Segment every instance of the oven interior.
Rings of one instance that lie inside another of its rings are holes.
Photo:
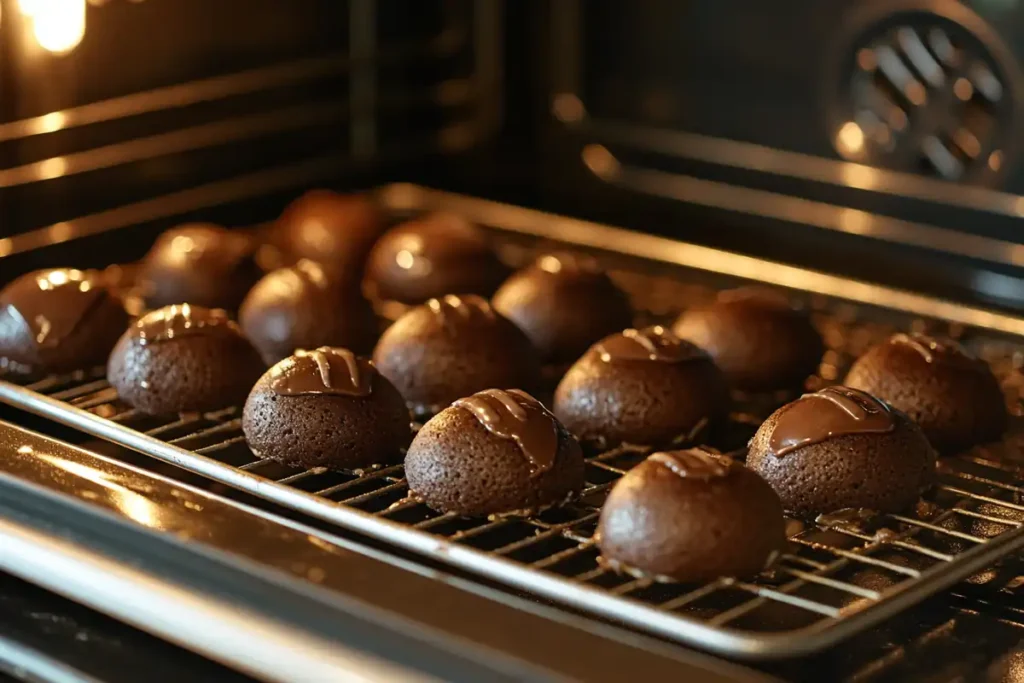
[[[402,2],[397,0],[296,1],[283,13],[277,3],[111,2],[82,4],[86,26],[78,44],[53,51],[67,27],[46,36],[46,3],[3,2],[0,70],[0,246],[3,280],[45,266],[105,267],[137,260],[161,230],[195,218],[253,230],[273,220],[287,202],[310,187],[373,191],[396,218],[436,207],[464,212],[494,232],[506,261],[514,265],[555,244],[597,255],[633,297],[642,322],[659,323],[724,287],[752,280],[774,285],[814,312],[830,346],[815,382],[834,383],[860,350],[897,329],[957,336],[994,365],[1014,403],[1021,350],[1017,277],[994,211],[959,205],[949,212],[979,221],[944,226],[942,204],[920,199],[947,179],[919,178],[904,197],[828,190],[828,174],[794,183],[794,174],[737,168],[721,158],[664,160],[675,147],[722,137],[790,152],[809,142],[780,141],[703,127],[700,119],[727,110],[721,126],[745,127],[741,108],[712,101],[690,118],[672,118],[670,103],[643,99],[664,89],[665,36],[616,67],[593,56],[615,46],[626,52],[650,34],[665,3],[645,2],[626,10],[607,3]],[[346,474],[291,470],[254,458],[240,436],[238,410],[156,420],[132,413],[90,369],[26,386],[0,384],[3,419],[121,462],[370,546],[583,620],[642,636],[647,659],[660,647],[687,645],[735,658],[796,660],[755,666],[782,677],[811,680],[822,671],[858,680],[894,680],[926,670],[941,681],[981,670],[1009,681],[1018,642],[1017,551],[1023,542],[1019,434],[1012,428],[1002,444],[946,462],[930,511],[796,530],[781,574],[768,580],[679,587],[618,575],[598,565],[590,536],[601,494],[644,453],[625,449],[590,456],[587,496],[577,504],[524,520],[470,520],[432,513],[407,496],[400,466]],[[739,452],[772,402],[745,404],[713,446]],[[672,10],[678,21],[723,22],[696,2]],[[743,73],[742,27],[721,62]],[[990,178],[962,178],[964,192],[997,193]],[[836,17],[804,6],[807,24],[831,26]],[[951,232],[970,247],[961,254],[933,237]],[[906,168],[869,158],[884,173],[907,174]],[[765,108],[780,91],[746,94]],[[152,41],[138,38],[151,25],[168,28]],[[723,676],[757,676],[753,669],[718,671]],[[712,71],[696,79],[706,84],[729,75]],[[836,153],[818,148],[797,150],[826,158]],[[630,84],[628,67],[649,75]],[[644,116],[615,107],[636,102]]]

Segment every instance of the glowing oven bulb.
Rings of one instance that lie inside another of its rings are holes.
[[[19,0],[20,10],[31,19],[33,35],[38,44],[44,49],[52,53],[65,53],[74,49],[84,38],[86,23],[86,0]]]

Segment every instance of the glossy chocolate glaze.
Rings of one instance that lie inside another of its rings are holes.
[[[605,338],[595,345],[595,349],[603,362],[632,361],[641,360],[674,363],[708,359],[707,354],[696,346],[680,340],[677,336],[662,326],[652,326],[641,330],[629,329]]]
[[[236,323],[232,321],[226,311],[182,304],[163,307],[151,312],[138,319],[132,327],[134,334],[143,344],[158,343],[193,335],[201,334],[208,329],[214,327],[227,326],[241,333]]]
[[[806,446],[823,442],[837,436],[866,433],[887,433],[895,430],[896,422],[891,409],[884,403],[864,392],[847,387],[833,386],[801,397],[784,408],[778,417],[769,442],[769,451],[776,457],[780,457]]]
[[[699,480],[709,480],[723,478],[729,475],[737,465],[732,459],[699,447],[689,449],[660,452],[650,455],[647,459],[660,464],[680,477]]]
[[[535,475],[551,469],[554,465],[558,452],[558,429],[554,416],[538,401],[524,391],[489,389],[459,400],[452,405],[464,408],[471,412],[488,431],[502,438],[515,440],[530,464],[531,473]]]
[[[41,347],[54,347],[74,332],[109,295],[98,271],[81,271],[73,269],[54,269],[38,271],[21,277],[11,283],[0,292],[0,307],[4,307],[23,322],[37,345]]]
[[[603,274],[596,260],[586,255],[567,252],[554,252],[540,256],[533,265],[539,270],[551,274],[577,275],[588,276],[599,276]]]
[[[459,321],[467,321],[476,316],[493,319],[495,314],[489,303],[481,296],[471,295],[447,295],[443,297],[429,300],[426,305],[441,321],[445,327],[451,327],[457,325]]]
[[[284,396],[311,395],[337,395],[363,397],[372,394],[372,379],[376,371],[370,360],[358,357],[348,349],[327,347],[321,347],[311,351],[299,350],[293,356],[277,364],[271,371],[270,389],[277,394]]]
[[[202,268],[226,272],[235,269],[245,260],[254,256],[255,244],[245,235],[233,232],[214,224],[187,224],[163,233],[147,256],[147,262],[152,265],[178,269]]]
[[[951,340],[940,340],[918,333],[905,334],[900,332],[889,339],[890,344],[905,346],[915,351],[928,363],[974,369],[981,371],[985,370],[985,366],[967,350],[959,344]]]

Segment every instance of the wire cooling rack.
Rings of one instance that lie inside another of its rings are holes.
[[[1024,464],[1024,432],[1016,416],[1005,440],[941,462],[938,484],[913,511],[902,514],[847,516],[789,521],[790,547],[773,570],[749,581],[725,577],[703,585],[664,583],[617,573],[601,562],[592,538],[603,497],[618,478],[646,456],[646,450],[631,447],[587,454],[586,487],[579,500],[528,518],[469,518],[437,513],[409,495],[401,465],[342,472],[291,468],[256,456],[246,447],[237,406],[214,413],[151,417],[122,404],[101,373],[84,371],[20,386],[0,381],[0,399],[275,502],[504,582],[543,598],[670,639],[738,657],[781,658],[819,650],[867,627],[995,563],[1024,544],[1021,468]],[[1005,383],[1009,400],[1016,405],[1016,366],[1024,345],[972,328],[795,293],[801,304],[812,308],[828,348],[817,375],[807,380],[811,390],[837,381],[857,354],[897,329],[926,330],[958,337],[989,361]],[[634,296],[643,323],[666,321],[683,308],[710,296],[725,283],[696,270],[653,268],[604,254],[618,282]],[[741,396],[729,426],[708,437],[707,444],[742,459],[745,443],[767,413],[793,396]],[[520,237],[504,243],[505,257],[521,262],[537,245]]]

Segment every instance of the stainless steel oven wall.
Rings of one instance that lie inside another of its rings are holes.
[[[234,223],[265,219],[289,198],[308,186],[366,187],[421,159],[469,148],[494,131],[500,58],[500,3],[493,0],[217,0],[0,0],[0,256],[151,219],[154,201],[177,201],[177,219],[197,216]],[[219,213],[215,207],[248,198],[246,214]]]
[[[1012,2],[937,0],[786,0],[766,4],[749,0],[613,2],[613,0],[547,2],[549,29],[546,64],[549,169],[554,183],[579,183],[571,192],[612,211],[631,204],[649,217],[664,209],[652,229],[692,239],[702,234],[717,244],[784,259],[800,256],[820,267],[874,279],[892,271],[905,271],[905,286],[959,293],[1017,307],[1022,300],[1020,219],[1024,214],[1024,165],[1020,160],[1021,52],[1024,47],[1024,7]],[[889,263],[880,273],[866,265],[878,256]],[[811,229],[793,229],[797,221]],[[845,258],[829,258],[838,249]]]

